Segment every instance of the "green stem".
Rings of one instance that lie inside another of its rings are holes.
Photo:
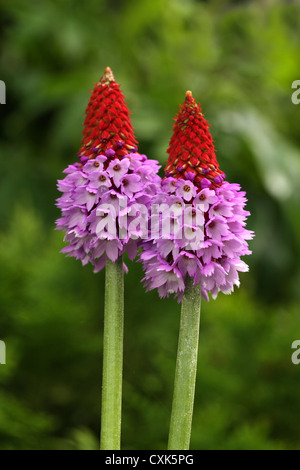
[[[180,326],[178,347],[173,398],[168,447],[169,450],[188,450],[190,443],[196,378],[200,324],[201,296],[201,285],[194,286],[190,277],[189,277],[186,284],[186,289],[183,298],[182,304]]]
[[[101,418],[101,435],[100,446],[101,450],[120,450],[121,432],[122,385],[123,356],[124,304],[124,284],[123,263],[122,256],[114,263],[107,259],[106,267],[104,328],[103,357],[102,407]]]

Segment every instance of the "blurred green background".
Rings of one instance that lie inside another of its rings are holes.
[[[94,275],[90,266],[83,268],[80,263],[59,253],[63,245],[63,233],[54,231],[54,221],[60,215],[53,203],[57,197],[56,182],[64,168],[75,160],[80,144],[83,119],[90,91],[109,64],[128,101],[141,152],[164,163],[174,115],[188,88],[202,105],[216,144],[219,163],[231,182],[239,182],[247,192],[251,214],[247,227],[256,231],[256,237],[251,243],[250,272],[241,275],[241,288],[230,296],[220,295],[216,301],[203,302],[198,374],[191,449],[300,449],[300,367],[291,362],[291,343],[300,337],[300,242],[300,204],[299,189],[300,167],[300,107],[291,103],[292,82],[300,78],[300,6],[298,2],[266,1],[127,0],[55,0],[12,0],[0,3],[0,77],[7,85],[7,105],[1,105],[0,150],[0,309],[0,339],[7,343],[7,365],[0,365],[0,449],[97,449],[99,437],[102,350],[104,273]],[[180,308],[174,299],[159,300],[156,292],[145,294],[141,282],[142,272],[140,264],[129,262],[129,273],[126,277],[126,305],[124,358],[123,449],[166,449],[175,365]]]

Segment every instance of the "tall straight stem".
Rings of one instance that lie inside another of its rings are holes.
[[[107,259],[106,269],[105,292],[104,331],[103,354],[103,371],[102,394],[101,429],[101,433],[100,446],[101,450],[120,450],[121,440],[121,420],[122,398],[123,347],[124,323],[124,284],[123,263],[122,256],[114,263]]]
[[[189,450],[192,423],[194,400],[197,365],[200,324],[201,296],[201,288],[200,284],[194,287],[192,278],[188,277],[182,303],[177,358],[175,376],[174,391],[170,426],[168,450]]]

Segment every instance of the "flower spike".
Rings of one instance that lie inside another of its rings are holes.
[[[180,302],[191,278],[194,286],[201,286],[201,296],[207,300],[209,292],[215,299],[220,291],[229,295],[235,286],[239,286],[239,271],[248,271],[248,266],[239,257],[250,254],[247,240],[253,238],[253,233],[245,228],[247,216],[251,214],[244,209],[247,200],[239,185],[225,181],[225,175],[220,169],[216,157],[213,140],[209,131],[209,126],[202,113],[201,107],[197,103],[189,90],[175,120],[174,130],[168,149],[169,156],[162,185],[162,193],[153,199],[153,204],[160,204],[163,209],[161,218],[154,219],[154,234],[143,245],[143,251],[140,256],[145,272],[144,282],[148,291],[157,288],[160,296],[164,297],[174,293]],[[163,233],[162,238],[156,237],[158,233]],[[166,226],[170,233],[165,232]]]
[[[143,230],[147,230],[148,220],[148,206],[160,185],[160,178],[157,174],[159,167],[157,162],[138,153],[137,145],[124,97],[108,66],[103,76],[95,86],[87,107],[82,140],[78,161],[64,170],[65,178],[58,181],[58,189],[63,193],[57,201],[57,206],[61,209],[62,217],[56,221],[57,228],[65,232],[65,239],[67,243],[62,252],[81,261],[83,265],[90,263],[94,266],[94,273],[106,268],[103,349],[103,369],[100,449],[105,450],[120,450],[121,430],[124,308],[124,273],[127,269],[123,262],[123,254],[127,251],[130,260],[135,257],[142,237]],[[146,211],[139,210],[142,205]],[[140,218],[136,224],[137,213]]]
[[[62,217],[57,220],[57,228],[66,232],[65,239],[67,243],[62,252],[81,260],[84,265],[90,262],[94,265],[94,273],[102,270],[106,264],[107,258],[114,262],[127,251],[130,259],[134,259],[141,240],[141,233],[131,221],[138,211],[137,204],[143,204],[146,209],[160,185],[160,178],[157,174],[159,167],[157,162],[139,154],[127,106],[119,86],[115,80],[111,69],[107,67],[103,76],[95,86],[87,107],[81,147],[79,155],[80,160],[63,171],[68,175],[63,179],[58,181],[58,188],[63,194],[57,201],[57,206],[62,210]],[[145,227],[149,221],[144,211],[140,216],[141,227]]]

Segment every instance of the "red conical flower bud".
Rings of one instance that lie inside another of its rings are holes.
[[[82,144],[79,154],[82,162],[86,161],[89,158],[93,158],[98,154],[107,152],[109,158],[121,157],[129,153],[137,150],[137,141],[135,138],[132,125],[129,116],[129,111],[125,103],[124,98],[119,86],[115,80],[111,69],[107,67],[103,76],[97,84],[96,84],[86,110],[86,116],[84,124]]]
[[[219,165],[216,158],[213,140],[209,131],[209,126],[202,113],[201,106],[197,104],[192,95],[191,91],[187,91],[184,104],[180,106],[179,112],[175,118],[174,131],[170,141],[168,150],[169,156],[167,165],[165,169],[166,176],[193,180],[194,184],[201,188],[201,181],[205,179],[202,186],[211,184],[211,188],[220,186],[225,176],[223,172],[219,169]]]

